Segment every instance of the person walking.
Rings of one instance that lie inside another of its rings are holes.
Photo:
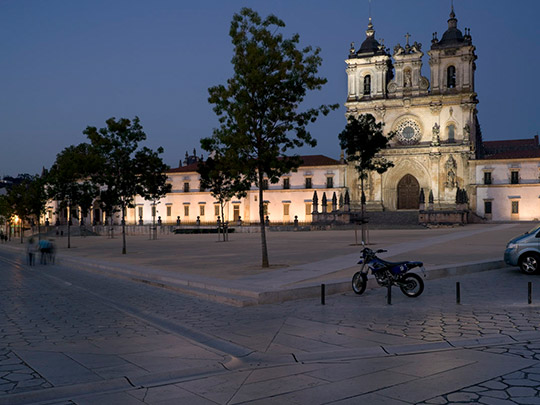
[[[28,265],[33,267],[35,260],[34,255],[35,257],[36,247],[34,242],[34,238],[32,236],[28,239],[26,248]]]
[[[41,239],[39,242],[40,260],[40,264],[41,264],[45,265],[47,262],[47,258],[49,250],[49,243],[46,239]]]

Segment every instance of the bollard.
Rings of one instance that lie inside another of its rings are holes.
[[[532,304],[532,282],[529,281],[528,284],[528,304]]]
[[[389,284],[387,288],[387,303],[388,305],[392,305],[391,300],[391,284]]]
[[[460,292],[460,282],[456,282],[456,304],[460,304],[461,299]]]
[[[321,284],[321,305],[325,305],[325,284]]]

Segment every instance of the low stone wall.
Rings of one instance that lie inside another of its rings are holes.
[[[217,233],[217,226],[213,225],[183,225],[179,226],[175,225],[165,225],[157,226],[156,224],[155,231],[159,235],[164,235],[180,233]],[[108,226],[100,225],[94,226],[86,226],[82,227],[76,226],[71,226],[70,229],[71,236],[78,236],[83,235],[88,236],[92,235],[109,236],[117,236],[122,234],[122,227],[119,225]],[[266,228],[269,232],[280,231],[310,231],[312,227],[305,225],[301,225],[295,226],[294,224],[286,225],[282,224],[278,225],[269,224]],[[125,230],[127,235],[146,235],[151,236],[154,227],[151,225],[126,225]],[[52,237],[67,237],[67,226],[64,225],[60,226],[41,227],[41,233],[46,234]],[[239,226],[229,226],[230,233],[260,233],[260,225],[251,225]],[[177,232],[177,230],[181,230],[186,232]]]
[[[469,223],[467,210],[450,210],[446,211],[424,210],[420,210],[419,213],[419,223],[426,225],[430,224],[433,225],[454,225],[458,224],[463,225]]]

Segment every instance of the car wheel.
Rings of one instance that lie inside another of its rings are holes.
[[[523,272],[527,274],[533,274],[537,273],[540,269],[540,255],[533,253],[525,253],[520,259],[520,267]]]

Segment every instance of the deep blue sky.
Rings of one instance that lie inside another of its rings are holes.
[[[207,100],[209,87],[224,83],[231,74],[232,47],[228,33],[231,16],[245,5],[265,16],[271,12],[286,22],[285,33],[300,33],[301,44],[322,47],[323,64],[319,73],[329,80],[322,90],[311,95],[306,103],[344,103],[346,95],[345,62],[351,40],[359,46],[365,37],[369,6],[368,0],[212,0],[200,1],[156,0],[0,0],[0,175],[40,172],[42,167],[49,167],[64,147],[86,141],[82,131],[89,125],[101,127],[109,117],[139,117],[148,137],[146,144],[151,147],[164,146],[164,161],[175,168],[187,150],[200,152],[199,139],[210,135],[218,122]],[[484,140],[531,138],[539,131],[539,30],[540,0],[454,0],[459,29],[469,27],[477,53],[476,89],[480,102],[478,107]],[[384,38],[385,45],[392,49],[398,42],[404,45],[406,32],[412,33],[411,41],[422,42],[424,53],[424,74],[428,76],[427,52],[433,32],[437,31],[440,39],[447,26],[451,0],[372,0],[372,15],[377,39]],[[346,124],[342,107],[311,126],[311,131],[318,141],[318,147],[299,150],[303,154],[324,154],[337,159],[340,151],[337,135]]]

